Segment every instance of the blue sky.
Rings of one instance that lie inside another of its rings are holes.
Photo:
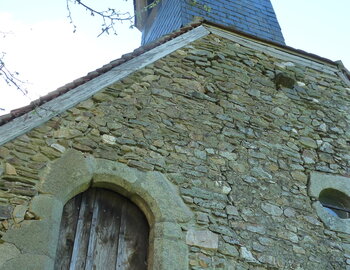
[[[350,0],[271,0],[284,35],[287,45],[300,49],[334,60],[342,60],[346,67],[350,69]]]
[[[27,88],[29,92],[29,96],[24,96],[14,89],[8,87],[0,80],[0,108],[6,108],[5,113],[14,108],[22,106],[39,97],[75,79],[85,75],[89,72],[131,51],[140,45],[140,34],[137,29],[131,29],[128,23],[119,26],[117,36],[112,35],[96,38],[100,30],[100,24],[97,19],[90,16],[81,8],[72,8],[74,22],[78,27],[77,32],[73,35],[73,26],[69,23],[65,0],[13,0],[0,2],[0,31],[11,32],[5,38],[0,39],[0,52],[5,51],[8,67],[19,72],[22,79],[28,81]],[[287,45],[334,60],[340,60],[350,69],[350,22],[349,18],[350,0],[271,0],[282,29]],[[124,11],[132,8],[132,0],[103,0],[97,1],[85,0],[94,4],[98,3],[103,7],[116,5]]]

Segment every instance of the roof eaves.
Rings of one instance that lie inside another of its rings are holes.
[[[13,119],[25,114],[46,103],[62,95],[79,86],[84,84],[93,79],[130,60],[173,39],[201,25],[201,22],[195,22],[186,26],[185,26],[180,29],[153,42],[135,49],[132,53],[124,54],[121,58],[114,60],[107,64],[99,68],[94,71],[88,73],[87,75],[77,79],[33,101],[28,105],[12,110],[10,113],[0,116],[0,126],[4,125]]]
[[[81,80],[75,81],[37,100],[31,104],[23,108],[13,110],[11,115],[3,117],[5,123],[0,126],[0,145],[12,140],[17,137],[24,134],[48,121],[54,117],[66,111],[75,106],[79,103],[91,97],[106,87],[119,81],[131,74],[147,66],[181,48],[211,33],[205,27],[199,24],[186,28],[182,28],[181,32],[177,32],[176,35],[171,35],[166,40],[162,39],[153,46],[149,45],[123,58],[122,62],[114,61],[110,63],[113,67],[110,66],[104,69],[93,72],[86,76],[87,80],[84,84],[85,77]]]
[[[219,24],[203,20],[198,18],[195,22],[189,24],[170,34],[166,35],[155,41],[135,49],[132,53],[125,54],[121,58],[114,60],[98,69],[87,74],[87,75],[77,79],[49,93],[30,103],[29,105],[19,108],[13,110],[8,114],[0,116],[0,126],[1,126],[18,117],[23,115],[48,102],[86,83],[120,65],[173,39],[201,25],[205,25],[210,26],[224,30],[252,40],[258,42],[275,47],[276,48],[288,52],[303,56],[312,60],[328,64],[333,66],[340,70],[349,83],[350,79],[350,73],[343,65],[323,57],[284,45],[268,40],[257,37],[253,35],[242,32],[234,28]]]

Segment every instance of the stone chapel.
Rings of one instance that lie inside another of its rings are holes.
[[[290,47],[286,45],[270,0],[162,0],[151,9],[152,0],[135,0],[136,26],[143,34],[141,47],[19,109],[0,117],[0,269],[7,270],[97,269],[110,270],[350,270],[350,73],[342,64]]]

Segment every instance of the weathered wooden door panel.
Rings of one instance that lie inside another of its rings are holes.
[[[71,258],[70,264],[68,269],[72,270],[77,269],[85,269],[87,252],[90,235],[91,231],[90,230],[92,221],[94,201],[95,199],[95,190],[89,190],[81,195],[81,204],[75,207],[79,208],[77,223],[76,227],[75,236],[73,243],[73,248],[71,254],[64,254]],[[66,229],[61,227],[61,231]],[[62,216],[63,221],[65,218],[65,216]]]
[[[122,210],[122,215],[120,231],[118,253],[118,258],[116,270],[139,269],[146,269],[144,257],[148,255],[145,252],[143,256],[139,256],[140,253],[147,251],[148,243],[144,243],[149,240],[143,236],[149,234],[149,227],[144,225],[140,220],[139,214],[140,210],[133,204],[124,204]],[[134,265],[143,266],[143,268],[133,268]]]
[[[81,201],[81,196],[76,196],[66,204],[63,210],[61,225],[58,247],[56,254],[56,263],[60,262],[60,267],[56,269],[69,269],[71,258],[70,256],[67,256],[67,254],[72,254],[78,219],[79,212]]]
[[[59,242],[56,256],[55,269],[85,270],[96,269],[107,270],[111,269],[116,270],[147,269],[147,254],[149,227],[144,214],[131,202],[127,199],[113,192],[102,189],[89,189],[89,190],[77,196],[68,202],[64,208],[61,224]]]

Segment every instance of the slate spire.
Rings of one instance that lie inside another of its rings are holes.
[[[208,21],[231,27],[233,27],[238,30],[255,36],[282,44],[285,44],[283,36],[270,0],[160,0],[158,4],[155,4],[153,8],[145,8],[158,0],[134,0],[135,6],[136,22],[136,26],[142,33],[142,45],[146,44],[166,34],[170,33],[191,22],[194,17],[201,17]]]

